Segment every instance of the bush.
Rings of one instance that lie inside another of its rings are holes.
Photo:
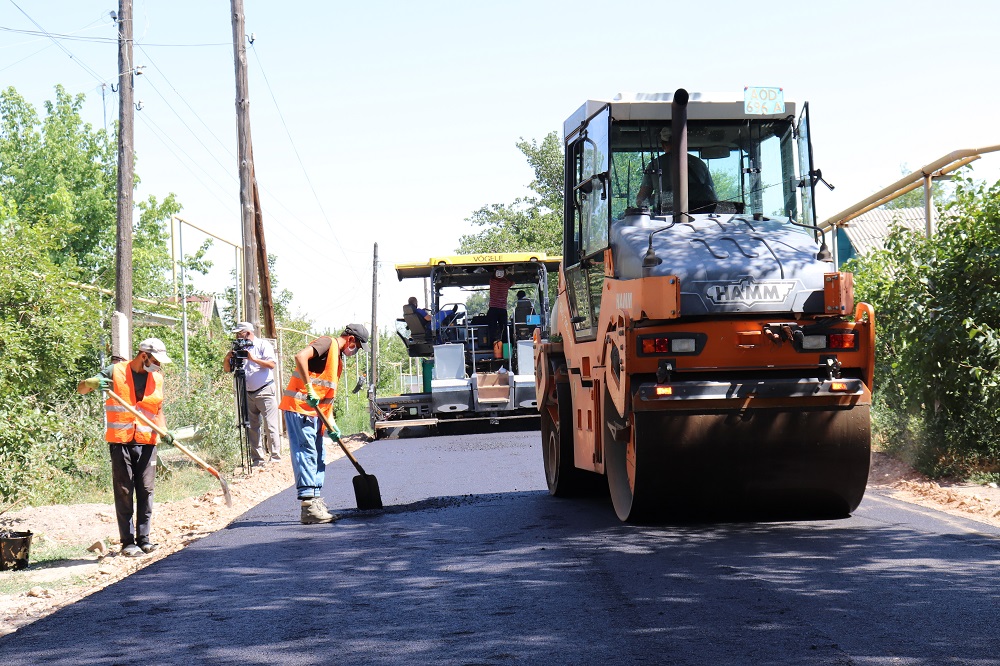
[[[197,426],[201,439],[187,448],[197,449],[198,455],[214,466],[220,466],[220,471],[239,464],[241,454],[234,388],[232,376],[203,370],[191,369],[186,380],[182,367],[166,372],[164,406],[168,429],[173,430],[186,426]]]
[[[898,226],[887,236],[884,249],[870,253],[844,267],[856,273],[856,297],[873,304],[876,314],[876,431],[889,450],[899,453],[929,476],[968,475],[976,470],[995,471],[1000,463],[1000,383],[996,378],[1000,363],[1000,339],[995,332],[1000,328],[1000,182],[991,187],[961,179],[936,236],[932,240]]]

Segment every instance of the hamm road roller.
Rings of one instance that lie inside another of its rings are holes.
[[[565,497],[607,484],[616,513],[622,521],[640,521],[704,510],[763,509],[810,517],[850,514],[863,498],[870,464],[870,409],[874,364],[874,311],[867,303],[854,303],[852,274],[838,271],[816,222],[814,189],[823,176],[813,165],[807,104],[798,107],[778,89],[746,89],[743,95],[686,93],[619,94],[610,100],[588,100],[565,122],[565,207],[563,261],[550,326],[536,337],[534,370],[549,493]]]

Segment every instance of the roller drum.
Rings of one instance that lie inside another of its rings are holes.
[[[870,410],[868,404],[837,408],[807,408],[749,409],[742,412],[697,412],[670,410],[633,413],[634,423],[625,436],[616,441],[606,429],[606,469],[616,511],[622,520],[639,521],[674,515],[760,511],[791,517],[845,516],[857,508],[865,492],[870,462]]]

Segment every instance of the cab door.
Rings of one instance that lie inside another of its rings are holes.
[[[563,257],[573,333],[577,342],[595,339],[604,277],[604,251],[609,245],[610,203],[609,163],[610,107],[606,106],[587,120],[581,129],[571,137],[566,150],[566,180],[567,204],[565,214],[564,247]]]
[[[801,222],[806,225],[814,226],[816,222],[815,201],[815,184],[818,179],[813,163],[811,139],[809,124],[809,117],[808,102],[805,102],[796,127],[799,170],[799,179],[802,202],[802,217]]]

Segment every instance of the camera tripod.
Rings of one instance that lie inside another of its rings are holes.
[[[248,396],[246,388],[246,374],[242,363],[234,371],[234,387],[240,444],[241,463],[246,473],[250,474],[251,460],[251,453],[249,449],[249,411]]]

